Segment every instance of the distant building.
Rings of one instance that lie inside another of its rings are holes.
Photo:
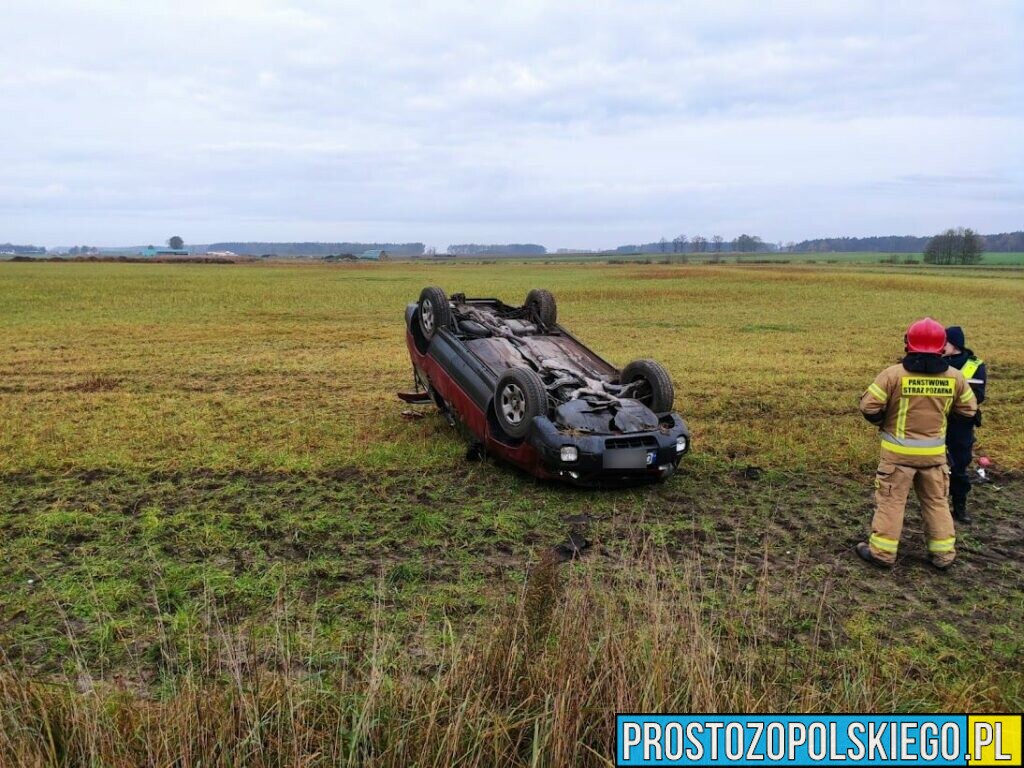
[[[388,256],[385,250],[379,250],[373,249],[365,251],[358,255],[358,260],[377,261],[384,261],[388,260]]]
[[[187,256],[191,253],[186,249],[174,249],[167,247],[156,248],[152,246],[148,246],[141,251],[138,255],[145,257],[172,256]]]

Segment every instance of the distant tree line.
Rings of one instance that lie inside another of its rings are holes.
[[[982,238],[970,228],[961,228],[955,229],[949,229],[929,240],[924,250],[924,262],[932,264],[975,264],[981,261],[984,245]]]
[[[67,253],[70,255],[85,255],[99,252],[99,248],[85,245],[75,246],[68,249]]]
[[[920,253],[924,252],[931,238],[927,237],[903,236],[892,236],[823,238],[786,244],[785,250],[796,252],[878,252],[901,253]],[[1017,252],[1024,251],[1024,231],[986,235],[974,235],[980,238],[983,250],[990,252]]]
[[[242,255],[253,255],[272,254],[278,256],[321,256],[350,253],[357,254],[370,250],[384,250],[390,255],[422,256],[425,248],[424,243],[374,243],[340,242],[328,243],[318,242],[220,242],[210,244],[207,248],[211,251],[229,251]]]
[[[892,235],[888,236],[819,238],[799,242],[777,243],[766,242],[760,236],[743,234],[729,241],[717,234],[709,238],[699,235],[692,237],[682,234],[670,239],[662,237],[659,241],[636,244],[622,245],[609,252],[622,254],[659,253],[669,254],[737,252],[742,253],[769,252],[875,252],[921,254],[933,238],[925,237]],[[1005,233],[986,235],[972,234],[979,240],[981,252],[1024,252],[1024,230]]]
[[[545,255],[548,251],[543,245],[533,244],[470,244],[453,244],[448,246],[447,253],[454,256],[479,255]]]
[[[47,252],[45,247],[30,245],[18,245],[10,243],[0,244],[0,253],[17,254],[21,255],[44,254]]]
[[[779,249],[775,244],[766,242],[760,236],[743,234],[732,240],[727,240],[720,235],[713,235],[710,239],[701,235],[696,235],[691,238],[684,233],[670,240],[663,238],[656,242],[618,246],[613,252],[626,254],[633,253],[708,253],[735,252],[745,253],[774,251]]]

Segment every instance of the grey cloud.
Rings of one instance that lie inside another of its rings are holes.
[[[948,217],[989,230],[1021,227],[1020,192],[1024,175],[1017,136],[1024,134],[1020,5],[1012,2],[850,3],[528,2],[484,5],[467,2],[156,2],[130,6],[111,2],[43,2],[4,11],[9,43],[0,53],[0,98],[17,119],[0,122],[0,239],[53,243],[159,240],[168,221],[197,241],[246,236],[315,239],[543,240],[551,245],[608,245],[678,232],[753,230],[772,240],[829,233],[924,232],[949,224]]]

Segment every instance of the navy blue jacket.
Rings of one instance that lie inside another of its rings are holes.
[[[964,420],[951,417],[948,422],[946,439],[950,463],[955,481],[959,478],[962,486],[964,474],[971,461],[971,453],[974,440],[974,428],[980,421],[980,410],[973,420]],[[979,405],[984,399],[987,374],[984,362],[969,379],[969,383],[975,394]],[[957,355],[943,358],[952,367],[961,369],[974,354],[969,348]],[[981,383],[970,383],[972,381]]]

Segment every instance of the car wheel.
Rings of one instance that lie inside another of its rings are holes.
[[[428,341],[432,339],[438,328],[451,326],[452,312],[446,295],[442,288],[432,286],[424,288],[421,292],[418,304],[419,325],[423,335]]]
[[[557,318],[557,307],[555,299],[553,295],[550,291],[543,289],[533,289],[528,293],[525,304],[532,312],[542,326],[549,327],[555,325]]]
[[[548,395],[540,376],[530,368],[516,367],[508,370],[499,378],[495,391],[495,411],[499,424],[508,435],[515,438],[525,437],[529,432],[534,417],[546,414],[548,410]]]
[[[653,360],[644,359],[631,362],[623,368],[620,377],[620,384],[624,385],[640,381],[632,396],[644,404],[652,411],[656,413],[663,413],[671,410],[674,402],[674,388],[670,377],[666,369],[659,363]]]

